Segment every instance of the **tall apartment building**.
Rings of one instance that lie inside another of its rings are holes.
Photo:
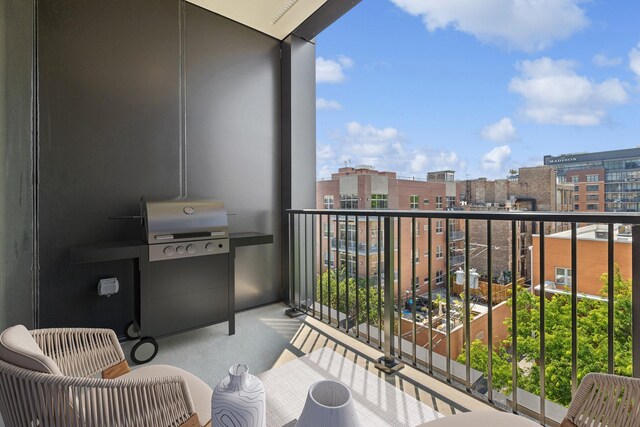
[[[558,156],[544,156],[544,164],[552,167],[556,170],[560,181],[572,182],[581,189],[584,185],[584,193],[580,192],[578,202],[579,208],[594,211],[619,212],[640,212],[640,148],[625,149],[590,153],[566,154]],[[581,197],[585,196],[584,205]],[[599,178],[601,181],[592,181]]]
[[[458,190],[464,209],[475,211],[525,210],[536,211],[572,211],[574,207],[574,184],[558,181],[555,169],[549,166],[519,168],[518,174],[504,179],[489,180],[482,178],[457,182]],[[511,223],[495,220],[492,224],[492,277],[497,278],[505,272],[510,273],[513,268],[512,253],[511,249],[513,241]],[[487,226],[485,221],[470,221],[470,267],[475,269],[482,275],[488,275],[486,238]],[[529,248],[532,243],[532,234],[538,226],[522,221],[516,224],[516,246],[518,277],[531,278],[531,261]],[[544,230],[547,234],[565,229],[564,224],[547,223]]]
[[[585,169],[567,170],[563,176],[559,177],[560,181],[568,183],[574,186],[573,200],[574,206],[574,211],[605,212],[605,172],[604,168],[591,168]]]
[[[378,171],[368,166],[342,167],[328,179],[318,181],[316,189],[317,209],[350,209],[441,210],[455,207],[458,200],[453,170],[429,173],[426,181],[398,178],[395,172]],[[369,275],[375,285],[384,257],[383,251],[378,259],[378,245],[382,240],[377,219],[372,217],[366,230],[366,217],[322,216],[321,221],[323,243],[321,272],[330,267],[347,268],[350,275],[354,276],[357,264],[359,276],[365,278],[367,269],[366,239],[369,238]],[[411,283],[415,284],[418,294],[426,292],[429,278],[435,287],[444,285],[446,264],[445,259],[446,243],[445,239],[446,223],[445,219],[432,219],[432,248],[428,247],[429,224],[427,219],[415,219],[415,230],[412,232],[412,220],[404,217],[401,221],[401,235],[399,251],[396,238],[396,263],[399,255],[401,259],[400,269],[401,287],[406,292],[411,290]],[[464,264],[464,253],[461,246],[464,236],[459,221],[450,221],[450,251],[452,270]],[[415,249],[416,274],[412,279],[412,233],[415,235]],[[430,279],[427,258],[432,251],[432,274]],[[358,231],[358,238],[356,242],[356,227]]]

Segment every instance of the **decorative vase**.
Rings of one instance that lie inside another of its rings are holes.
[[[264,386],[258,378],[250,374],[247,365],[241,364],[235,364],[229,370],[229,376],[221,381],[214,390],[212,398],[212,425],[230,427],[266,427],[266,403]]]
[[[350,390],[345,386],[337,381],[327,380],[323,380],[315,383],[310,387],[305,405],[298,421],[295,426],[298,427],[358,427],[359,425],[356,414],[355,408]]]

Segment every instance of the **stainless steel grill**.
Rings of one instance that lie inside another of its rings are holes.
[[[145,363],[152,359],[158,351],[158,345],[154,338],[170,335],[230,320],[230,333],[233,329],[230,318],[233,314],[233,289],[231,285],[229,262],[230,243],[227,216],[223,202],[214,200],[195,200],[149,201],[141,198],[141,215],[143,239],[147,245],[142,245],[139,265],[140,277],[139,292],[135,295],[138,302],[131,337],[141,336],[140,341],[133,346],[131,353],[132,360],[137,363]]]
[[[163,201],[147,201],[143,198],[141,202],[141,211],[143,234],[143,238],[149,245],[149,262],[225,253],[229,251],[229,239],[227,215],[223,202],[214,200],[185,200]]]

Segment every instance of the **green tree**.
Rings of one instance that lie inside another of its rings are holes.
[[[545,301],[545,389],[547,399],[563,405],[569,405],[571,398],[571,344],[572,332],[570,295],[557,294]],[[608,307],[606,301],[590,298],[579,298],[577,308],[577,374],[579,382],[588,372],[608,372]],[[532,393],[540,394],[540,298],[523,289],[519,289],[517,300],[517,327],[518,386]],[[624,280],[616,266],[614,276],[614,370],[616,374],[630,376],[632,372],[631,311],[631,280]],[[495,343],[493,358],[493,378],[494,388],[505,393],[511,392],[511,362],[510,349],[512,337],[511,318],[505,320],[510,335],[501,343]],[[471,367],[487,374],[487,346],[476,340],[471,346]],[[600,295],[607,297],[607,274],[600,277],[604,285]],[[458,359],[461,363],[465,362],[464,352]]]
[[[316,300],[327,306],[337,310],[342,313],[347,313],[350,319],[355,320],[359,324],[367,322],[367,292],[366,279],[360,278],[357,283],[354,278],[347,278],[344,269],[338,275],[333,271],[327,271],[318,277],[316,289]],[[377,325],[378,321],[378,310],[382,308],[379,303],[384,301],[384,294],[382,290],[378,291],[378,288],[370,284],[369,289],[369,307],[368,314],[369,322],[373,325]],[[359,310],[356,310],[356,293],[358,294]],[[347,304],[347,289],[348,291],[348,307]],[[358,317],[356,320],[356,313]]]

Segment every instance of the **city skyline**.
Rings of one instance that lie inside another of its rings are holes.
[[[623,8],[622,2],[582,1],[574,0],[531,2],[494,0],[491,7],[461,0],[444,4],[427,0],[385,0],[360,4],[316,40],[317,107],[317,177],[327,177],[350,160],[352,165],[367,164],[379,170],[395,171],[400,176],[423,178],[428,170],[451,169],[456,171],[458,179],[483,177],[504,178],[511,169],[542,164],[543,156],[637,147],[640,124],[636,119],[640,103],[640,33],[634,24],[640,17],[640,8]]]

